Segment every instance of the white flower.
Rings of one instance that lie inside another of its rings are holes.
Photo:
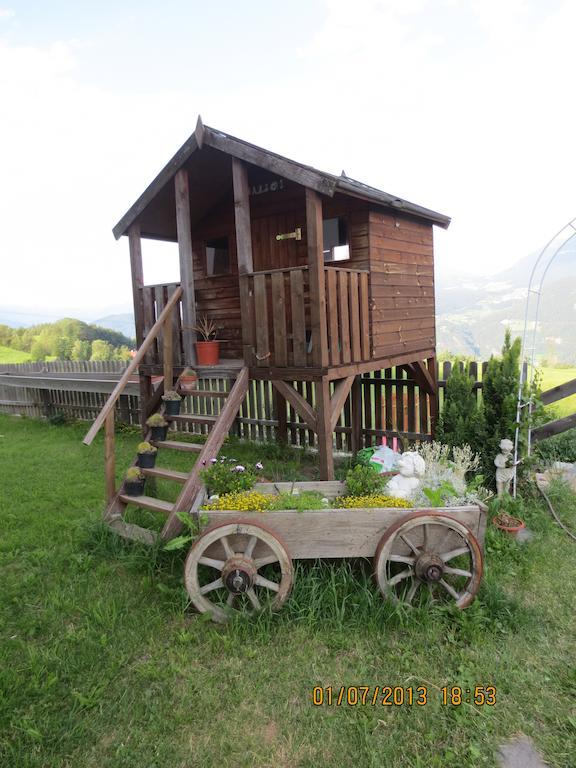
[[[245,467],[241,465],[237,465],[234,467],[234,471],[241,472],[245,471]]]
[[[263,468],[263,464],[259,461],[255,464],[255,468],[259,470],[262,470]]]
[[[328,506],[329,504],[329,499],[325,497],[324,496],[321,500],[321,503],[324,505]]]
[[[218,494],[214,494],[209,497],[209,501],[214,501],[219,499],[219,495]]]
[[[213,464],[217,463],[217,459],[216,458],[212,458],[211,461],[212,465]]]

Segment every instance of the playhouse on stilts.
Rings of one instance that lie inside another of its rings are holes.
[[[171,538],[181,529],[177,513],[194,509],[201,485],[199,471],[217,454],[236,417],[252,378],[269,380],[274,385],[278,439],[286,438],[287,402],[316,435],[321,479],[333,480],[333,431],[346,401],[351,402],[353,446],[359,447],[361,374],[403,365],[428,396],[432,425],[437,401],[435,334],[433,226],[448,227],[450,218],[348,178],[321,172],[202,124],[200,118],[195,131],[116,225],[114,237],[128,236],[138,352],[84,440],[89,444],[102,426],[106,428],[107,521],[120,535],[152,542],[152,532],[124,521],[123,515],[128,503],[166,513],[162,537]],[[163,409],[162,393],[180,387],[179,377],[187,366],[194,368],[199,379],[193,395],[221,403],[214,416],[187,413],[176,420],[210,424],[210,433],[203,445],[166,439],[155,442],[159,451],[191,450],[200,454],[188,473],[152,468],[143,472],[179,483],[182,488],[175,503],[145,496],[127,496],[114,485],[114,405],[131,375],[139,375],[143,426],[148,416]],[[174,242],[179,246],[180,283],[149,286],[143,283],[141,238]],[[219,328],[220,356],[217,366],[203,367],[196,358],[197,324],[205,316]],[[226,392],[211,390],[205,381],[224,376],[231,380]],[[304,397],[299,383],[306,381],[312,396]]]

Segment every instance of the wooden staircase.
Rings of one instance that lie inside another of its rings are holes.
[[[244,367],[240,370],[229,393],[217,392],[206,389],[194,390],[194,397],[210,399],[216,397],[224,400],[219,415],[187,414],[176,416],[167,416],[165,420],[195,424],[209,424],[210,431],[204,445],[174,440],[155,441],[159,456],[174,450],[197,454],[197,459],[188,473],[164,467],[141,468],[142,473],[147,476],[176,482],[182,486],[177,499],[173,502],[145,495],[137,496],[130,496],[118,490],[109,504],[104,519],[112,529],[124,537],[152,544],[158,537],[156,533],[148,529],[128,523],[123,518],[128,505],[159,512],[168,516],[159,537],[168,540],[177,535],[183,527],[177,513],[192,511],[202,486],[200,473],[217,455],[232,425],[247,391],[249,379],[248,369]],[[158,411],[163,414],[163,406]]]
[[[164,388],[171,389],[173,380],[174,314],[182,295],[182,288],[178,287],[171,296],[84,438],[83,443],[89,446],[104,425],[105,471],[107,504],[104,520],[111,528],[124,537],[151,544],[159,539],[156,532],[125,521],[124,514],[129,504],[166,514],[166,521],[159,537],[165,540],[177,535],[183,526],[177,515],[182,512],[192,513],[199,504],[201,487],[200,472],[217,454],[232,425],[247,392],[249,381],[248,367],[235,367],[231,376],[235,381],[229,393],[201,388],[185,393],[197,398],[224,399],[219,415],[187,414],[167,418],[171,421],[193,424],[206,424],[211,427],[206,442],[202,445],[173,440],[166,440],[155,443],[160,452],[181,451],[197,454],[197,460],[188,472],[162,467],[141,470],[148,476],[174,481],[182,486],[175,503],[145,495],[135,497],[126,495],[116,488],[115,471],[115,407],[131,376],[137,372],[156,339],[163,352],[163,381],[147,403],[142,403],[143,415],[147,416],[155,409],[163,413],[161,398]],[[212,369],[200,378],[210,378],[216,369]],[[144,414],[145,407],[151,409]]]

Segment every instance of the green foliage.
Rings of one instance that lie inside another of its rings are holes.
[[[457,495],[457,492],[453,485],[444,480],[438,488],[423,487],[422,491],[430,503],[432,507],[442,507],[448,499]]]
[[[126,472],[126,480],[130,481],[134,481],[143,480],[144,476],[138,467],[130,467]]]
[[[301,511],[318,509],[322,509],[330,506],[321,500],[324,498],[321,493],[313,491],[300,491],[298,494],[286,492],[272,497],[270,505],[270,509],[275,510],[282,510],[287,509]]]
[[[162,396],[162,400],[167,401],[180,401],[183,399],[182,398],[176,391],[172,390],[167,390]]]
[[[91,343],[86,340],[76,339],[73,344],[71,354],[71,359],[74,361],[88,361],[91,356]]]
[[[137,448],[137,452],[140,454],[146,453],[149,454],[153,454],[157,452],[157,448],[147,441],[143,441],[138,444]]]
[[[473,390],[474,378],[470,375],[469,364],[456,360],[447,379],[442,412],[439,419],[435,438],[442,443],[452,447],[466,444],[470,446],[474,452],[478,452],[481,447],[483,428],[483,412],[478,407],[476,396]]]
[[[566,432],[538,442],[534,446],[534,455],[544,462],[552,462],[556,461],[571,462],[576,462],[576,429],[571,429]]]
[[[112,360],[114,355],[114,350],[112,346],[109,342],[99,339],[97,339],[92,342],[92,350],[90,360],[93,361],[105,361]]]
[[[163,417],[160,413],[155,413],[150,416],[146,421],[147,426],[152,427],[160,427],[167,426],[168,423]]]
[[[390,479],[386,476],[379,474],[377,470],[371,466],[358,464],[349,470],[346,476],[346,487],[348,496],[369,496],[377,493],[383,489],[383,485]]]
[[[210,495],[215,494],[219,495],[243,491],[247,491],[253,488],[257,480],[255,468],[240,463],[235,459],[229,459],[223,456],[221,459],[213,461],[212,465],[201,472],[201,476],[206,485]]]

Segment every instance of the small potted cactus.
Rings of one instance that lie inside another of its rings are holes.
[[[151,434],[151,439],[154,441],[164,441],[166,438],[168,427],[168,423],[161,414],[155,413],[147,419],[146,423],[149,428],[150,426]]]
[[[143,495],[145,482],[146,478],[141,472],[139,467],[131,467],[127,470],[124,482],[124,489],[126,494],[130,496],[139,496]]]
[[[185,393],[194,390],[197,384],[198,379],[196,371],[191,368],[186,367],[183,372],[179,378],[179,386],[181,391]]]
[[[154,468],[157,454],[157,448],[147,441],[143,441],[138,444],[137,453],[137,465],[142,468]]]
[[[174,390],[167,390],[162,396],[165,406],[165,415],[170,416],[175,416],[179,414],[182,397]]]

